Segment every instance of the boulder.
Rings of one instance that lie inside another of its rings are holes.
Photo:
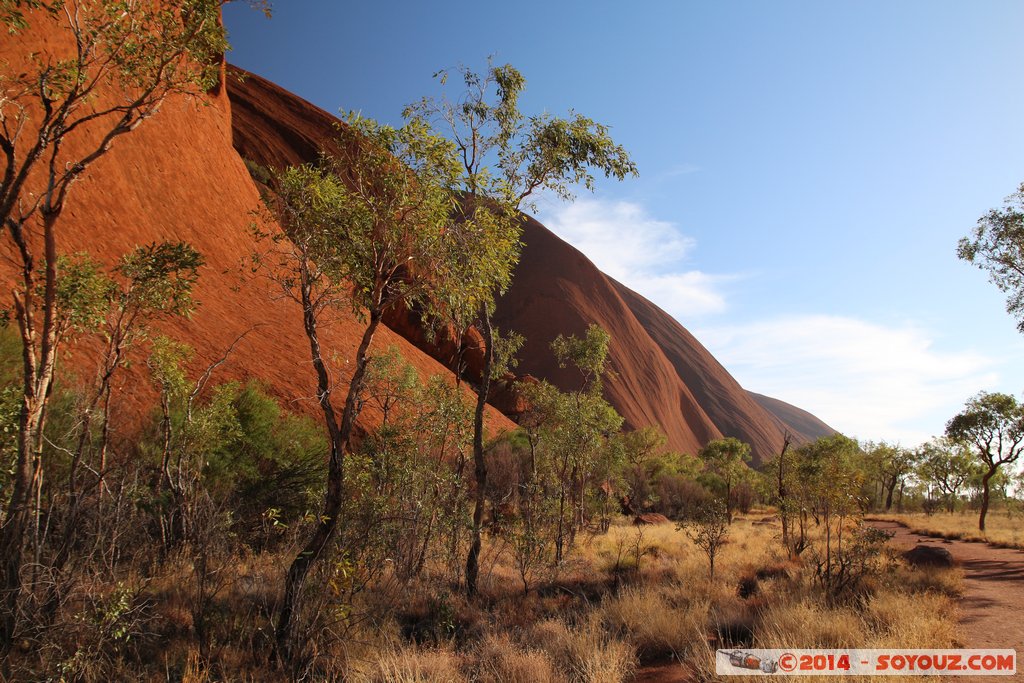
[[[936,546],[919,544],[914,549],[904,552],[904,557],[910,566],[919,567],[933,567],[950,568],[954,566],[954,560],[952,555],[948,549]]]
[[[646,513],[635,516],[633,524],[637,526],[646,525],[667,524],[671,522],[665,515],[658,513]]]

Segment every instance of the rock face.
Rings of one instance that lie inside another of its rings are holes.
[[[602,273],[584,255],[529,217],[524,224],[525,247],[512,288],[499,302],[495,320],[500,329],[517,331],[526,338],[517,371],[552,382],[563,389],[575,388],[580,380],[571,369],[559,368],[548,346],[558,334],[582,334],[590,323],[600,324],[611,334],[610,361],[611,375],[605,382],[606,397],[633,429],[656,424],[666,433],[670,447],[693,454],[714,437],[733,436],[751,444],[756,463],[773,456],[781,447],[787,430],[799,443],[835,432],[812,415],[782,402],[747,392],[683,326],[646,299]],[[337,118],[260,77],[229,66],[227,88],[233,109],[233,143],[242,157],[263,167],[280,167],[315,160],[321,143],[330,139]],[[426,341],[413,315],[387,321],[414,344],[450,366],[453,343]],[[521,406],[504,394],[498,401],[513,415]]]
[[[689,331],[650,301],[599,271],[584,255],[530,218],[524,229],[525,248],[511,289],[499,303],[496,320],[500,328],[518,330],[526,339],[518,369],[567,389],[579,382],[571,369],[559,368],[548,347],[557,334],[581,334],[591,322],[597,322],[612,335],[609,355],[612,375],[605,383],[606,396],[633,429],[656,424],[667,434],[670,447],[693,454],[710,440],[730,435],[751,444],[755,464],[779,453],[787,430],[797,444],[836,432],[809,414],[789,405],[790,411],[770,412],[742,387]],[[808,418],[789,425],[787,418],[800,416]]]
[[[168,98],[159,113],[132,132],[117,139],[110,151],[94,164],[74,186],[59,224],[59,252],[87,251],[108,264],[138,245],[167,240],[183,240],[192,244],[206,259],[195,292],[199,305],[192,318],[162,322],[158,331],[191,344],[196,350],[195,371],[218,359],[242,334],[246,335],[215,374],[214,381],[258,379],[290,407],[318,417],[319,408],[313,397],[317,382],[310,367],[310,350],[298,305],[282,297],[279,286],[253,274],[244,264],[259,247],[250,233],[251,224],[269,233],[280,229],[274,222],[253,212],[262,205],[257,188],[232,142],[232,106],[221,87],[217,93],[200,99]],[[345,359],[353,357],[362,328],[351,316],[338,315],[322,327],[322,339],[336,382],[348,382]],[[152,409],[152,389],[143,362],[135,362],[118,375],[119,400],[115,408],[117,421],[140,416]],[[25,68],[24,61],[32,52],[59,48],[61,35],[29,30],[0,40],[0,64],[10,62],[12,68]],[[396,345],[403,357],[423,375],[447,373],[443,366],[389,329],[382,329],[374,340],[374,349]],[[69,139],[65,146],[71,155],[80,155],[97,136]],[[94,362],[83,354],[70,363],[86,379],[95,371]],[[513,424],[494,409],[488,417],[493,430],[513,428]],[[0,282],[6,284],[14,275],[9,259],[0,261]],[[298,114],[285,122],[301,122],[313,114],[301,101]],[[364,427],[376,421],[371,409],[360,417]],[[300,139],[292,134],[292,145]]]
[[[785,425],[797,439],[811,441],[823,436],[831,436],[837,432],[815,416],[808,412],[781,400],[748,391],[748,395],[763,408],[773,415]]]
[[[166,321],[159,331],[190,343],[197,351],[195,369],[206,367],[244,334],[227,362],[218,369],[217,379],[261,379],[277,396],[314,415],[318,409],[311,397],[314,385],[299,309],[268,280],[253,276],[243,264],[260,247],[251,236],[250,225],[269,232],[280,230],[273,220],[255,213],[262,203],[250,172],[315,160],[321,146],[330,138],[338,119],[265,80],[229,67],[224,87],[199,100],[170,97],[158,114],[134,132],[116,140],[112,150],[92,166],[73,189],[60,223],[60,252],[88,251],[109,264],[137,245],[164,240],[186,240],[199,250],[206,260],[195,294],[201,305],[190,319]],[[756,460],[776,453],[786,429],[805,439],[831,431],[803,411],[748,394],[683,327],[651,303],[599,271],[581,254],[534,220],[525,223],[525,250],[514,286],[498,305],[497,324],[526,336],[519,371],[569,389],[579,382],[571,371],[557,367],[548,345],[558,333],[581,334],[589,323],[601,324],[612,336],[607,397],[632,428],[656,424],[667,434],[671,447],[691,453],[718,436],[735,436],[752,444]],[[460,344],[443,334],[428,340],[414,313],[393,316],[374,342],[378,350],[394,344],[420,374],[444,373]],[[0,41],[0,62],[25,70],[27,54],[66,49],[66,36],[47,30],[28,30]],[[358,343],[361,325],[343,314],[322,329],[324,344],[337,363],[334,374],[342,383],[347,375],[345,363]],[[118,378],[125,396],[144,396],[151,391],[144,363],[132,363]],[[494,400],[512,415],[524,409],[508,381],[499,388]],[[67,140],[65,147],[72,159],[96,143],[100,130],[93,127],[83,138]],[[472,372],[478,338],[471,335],[460,343],[471,351],[463,359]],[[124,400],[121,414],[148,410],[149,400]],[[513,424],[494,409],[490,418],[494,429],[510,429]],[[70,364],[84,375],[94,370],[85,355]],[[14,276],[9,259],[0,264],[0,280],[7,282]],[[362,419],[372,424],[369,410]]]

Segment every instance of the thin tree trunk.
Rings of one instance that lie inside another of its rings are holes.
[[[13,479],[12,493],[6,516],[0,529],[0,556],[2,564],[2,598],[0,602],[0,652],[12,644],[17,626],[18,603],[21,591],[21,572],[25,539],[29,530],[32,511],[32,493],[41,469],[42,433],[45,411],[57,359],[56,242],[54,232],[58,211],[47,211],[43,216],[45,266],[42,304],[43,318],[41,332],[34,315],[37,282],[33,257],[24,236],[22,224],[8,219],[8,228],[21,254],[23,291],[14,295],[16,315],[23,346],[23,398],[19,429],[18,452]]]
[[[349,449],[352,431],[358,411],[358,401],[368,363],[368,351],[380,321],[382,311],[378,308],[370,311],[369,320],[356,355],[354,371],[350,380],[340,426],[337,420],[331,397],[331,382],[322,356],[317,327],[316,312],[312,296],[312,285],[308,270],[302,267],[302,297],[305,331],[310,344],[312,362],[318,379],[317,397],[327,426],[330,443],[330,456],[323,512],[310,539],[292,562],[286,577],[284,593],[275,631],[276,648],[272,656],[278,656],[287,662],[292,657],[290,632],[294,614],[299,602],[306,577],[313,566],[322,556],[336,533],[344,495],[344,457]]]
[[[985,523],[990,501],[990,480],[996,472],[996,467],[990,467],[982,479],[982,501],[979,519],[979,529],[982,533],[986,530]]]
[[[791,439],[788,430],[784,435],[784,442],[778,460],[778,466],[777,489],[779,501],[780,513],[780,518],[782,526],[782,541],[785,548],[790,552],[789,533],[790,521],[787,506],[787,491],[785,486],[784,469],[785,462],[784,458],[790,445]]]
[[[893,502],[894,494],[895,490],[898,480],[898,478],[894,476],[892,479],[891,483],[886,486],[887,492],[884,508],[886,512],[890,512]]]
[[[490,378],[493,360],[493,334],[489,312],[485,308],[481,315],[481,331],[484,341],[484,354],[482,372],[474,415],[473,453],[475,482],[475,497],[471,545],[468,553],[466,565],[466,585],[467,595],[471,597],[476,595],[479,570],[479,559],[482,543],[482,526],[486,492],[487,470],[484,458],[484,413],[490,386]]]

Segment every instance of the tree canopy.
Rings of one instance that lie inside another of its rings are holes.
[[[968,401],[963,411],[952,418],[946,425],[946,435],[953,440],[970,444],[983,466],[982,487],[982,504],[979,517],[979,530],[985,531],[985,520],[989,505],[991,480],[1002,466],[1016,462],[1024,450],[1024,407],[1010,394],[981,392]]]
[[[957,256],[988,272],[990,281],[1006,294],[1006,311],[1016,319],[1018,330],[1024,333],[1024,183],[1014,193],[1007,197],[1002,208],[993,209],[980,218],[970,236],[961,238],[958,244]]]

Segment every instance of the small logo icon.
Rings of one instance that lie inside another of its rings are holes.
[[[742,668],[769,674],[775,673],[778,669],[778,661],[771,659],[763,659],[752,654],[738,650],[728,653],[730,664],[735,667]]]

